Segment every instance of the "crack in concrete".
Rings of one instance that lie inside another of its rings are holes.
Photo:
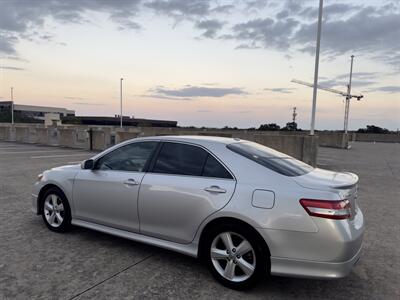
[[[107,281],[130,269],[138,265],[152,257],[155,254],[150,254],[144,258],[115,273],[99,282],[80,292],[76,294],[70,298],[67,299],[71,300],[76,299],[76,298],[93,289]]]
[[[390,171],[395,179],[398,179],[394,172],[394,171],[388,161],[385,159],[385,161]]]

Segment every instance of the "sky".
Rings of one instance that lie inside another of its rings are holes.
[[[313,83],[318,6],[319,0],[190,0],[113,0],[0,0],[0,101],[10,99],[10,87],[14,87],[14,99],[17,104],[53,106],[74,109],[77,115],[93,115],[112,116],[119,113],[120,78],[123,77],[123,115],[145,118],[176,120],[180,126],[237,127],[241,128],[256,127],[265,123],[276,123],[282,126],[291,121],[293,107],[297,107],[297,123],[300,128],[306,129],[310,127],[312,99],[312,88],[292,83],[293,78]],[[356,129],[372,124],[394,130],[400,129],[400,0],[324,0],[319,79],[320,85],[345,91],[349,78],[350,56],[355,54],[354,63],[352,92],[365,95],[362,101],[351,101],[349,128]],[[343,97],[319,89],[317,101],[316,129],[343,129],[344,104]]]

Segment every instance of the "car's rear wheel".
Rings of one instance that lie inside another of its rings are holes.
[[[209,268],[214,277],[225,286],[235,289],[243,289],[251,287],[253,285],[267,274],[269,264],[268,253],[263,246],[256,234],[247,228],[236,224],[225,224],[211,230],[207,236],[205,248],[205,257]]]
[[[65,232],[70,228],[71,224],[71,216],[70,207],[64,193],[57,188],[52,188],[45,192],[43,197],[42,214],[43,219],[47,227],[51,230],[57,232]]]

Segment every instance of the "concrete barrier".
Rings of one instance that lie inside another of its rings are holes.
[[[381,134],[361,133],[355,133],[355,139],[356,141],[365,142],[377,142],[396,143],[400,143],[400,134]]]
[[[60,146],[75,148],[90,149],[88,131],[77,128],[61,128],[59,129],[58,130],[59,140],[58,142]]]
[[[116,143],[118,143],[131,139],[136,138],[140,135],[140,131],[136,132],[126,131],[118,131],[114,134],[116,134]]]
[[[261,133],[257,131],[237,130],[194,129],[186,128],[167,128],[145,127],[132,127],[122,129],[118,127],[106,126],[77,126],[73,125],[61,126],[45,126],[41,124],[17,124],[13,126],[10,124],[0,124],[0,140],[16,141],[27,143],[36,143],[46,145],[67,147],[101,151],[117,143],[133,138],[145,136],[176,135],[206,135],[238,138],[257,142],[287,154],[312,165],[316,165],[316,161],[318,144],[318,136],[311,136],[304,134],[284,134],[280,135],[279,132],[269,133]]]
[[[0,127],[0,140],[7,140],[7,134],[8,128],[4,127]]]
[[[45,127],[41,128],[36,128],[36,143],[41,144],[48,144],[48,139],[47,128],[43,128]]]
[[[347,149],[349,144],[349,135],[344,133],[337,132],[318,132],[317,134],[319,138],[319,146],[326,147],[331,147],[336,148]]]

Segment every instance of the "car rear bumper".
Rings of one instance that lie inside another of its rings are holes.
[[[361,210],[357,206],[355,218],[351,220],[329,220],[321,218],[312,218],[318,228],[318,232],[313,233],[307,232],[279,230],[259,229],[260,234],[262,235],[270,249],[271,259],[271,274],[299,277],[318,278],[340,278],[349,274],[352,268],[360,258],[363,239],[363,235],[365,230],[364,219]]]
[[[300,277],[305,278],[328,279],[340,278],[345,277],[351,272],[352,268],[356,265],[360,258],[362,249],[361,247],[356,254],[350,260],[343,262],[335,263],[329,262],[325,262],[301,260],[289,259],[285,258],[271,257],[271,274],[277,276]]]

